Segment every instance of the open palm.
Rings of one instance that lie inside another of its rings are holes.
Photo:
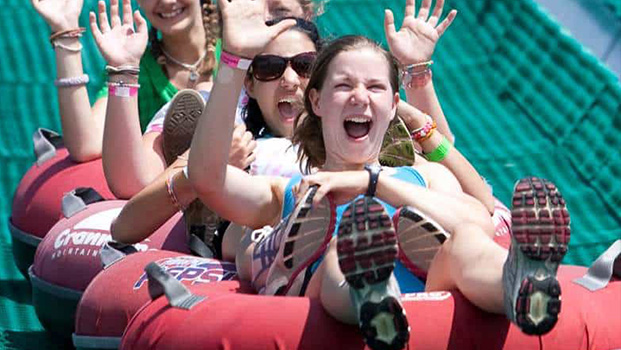
[[[444,4],[444,0],[437,0],[433,13],[429,17],[431,0],[424,0],[419,11],[418,16],[414,17],[415,11],[415,0],[406,0],[405,15],[400,31],[396,31],[393,12],[387,9],[385,13],[385,31],[388,44],[393,55],[404,65],[423,62],[431,59],[437,43],[440,38],[456,16],[457,11],[453,9],[442,22],[439,22]]]
[[[105,3],[102,1],[99,2],[99,27],[97,24],[97,18],[93,12],[90,13],[90,24],[94,38],[98,47],[108,64],[113,66],[128,65],[138,65],[146,47],[148,39],[147,25],[145,19],[136,11],[133,15],[130,0],[123,0],[123,14],[122,21],[119,13],[118,0],[110,0],[110,21],[108,22]],[[134,19],[136,23],[136,30],[134,30]]]
[[[263,51],[263,48],[277,36],[295,24],[293,19],[284,20],[273,26],[266,26],[264,17],[266,5],[264,0],[219,0],[218,5],[221,11],[223,20],[223,49],[229,52],[247,58],[251,58]]]
[[[51,28],[52,32],[56,32],[71,29],[77,28],[79,18],[83,5],[83,0],[32,0],[32,4],[36,11],[41,15]]]

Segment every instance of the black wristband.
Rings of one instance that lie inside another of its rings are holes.
[[[382,167],[378,165],[365,165],[364,169],[369,172],[369,181],[367,191],[365,195],[368,197],[372,197],[375,195],[379,174],[382,170]]]

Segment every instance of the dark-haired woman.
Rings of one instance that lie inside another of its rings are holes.
[[[420,254],[418,241],[439,240],[444,243],[436,250],[426,273],[426,290],[459,289],[472,303],[487,311],[504,314],[524,329],[529,327],[528,311],[517,302],[520,287],[539,288],[533,281],[535,275],[554,280],[558,262],[532,252],[522,254],[522,243],[514,240],[510,254],[492,241],[493,226],[488,211],[479,200],[465,194],[453,174],[437,162],[397,168],[379,167],[379,152],[386,129],[396,113],[399,102],[399,67],[393,56],[371,40],[358,36],[339,38],[319,52],[304,97],[306,115],[295,129],[293,141],[316,172],[303,178],[254,177],[227,164],[230,134],[234,121],[236,92],[241,90],[245,72],[238,64],[222,65],[215,80],[211,98],[198,125],[189,155],[188,172],[190,182],[201,200],[224,218],[250,227],[277,226],[282,234],[279,251],[268,275],[266,290],[273,294],[305,295],[320,299],[326,311],[341,321],[358,324],[368,345],[375,349],[402,349],[410,339],[408,321],[400,301],[401,277],[394,274],[397,254],[415,262]],[[284,28],[266,27],[261,18],[261,0],[220,0],[218,4],[223,14],[223,50],[237,57],[232,62],[254,57]],[[528,332],[539,334],[549,331],[557,319],[552,306],[560,301],[553,291],[541,288],[542,302],[534,312],[550,321],[538,324]],[[430,153],[439,159],[451,151],[444,141]],[[541,200],[560,210],[561,204],[545,196]]]
[[[95,15],[91,14],[91,26],[98,46],[109,66],[115,67],[109,74],[108,98],[112,100],[106,111],[103,145],[103,165],[109,187],[118,198],[129,198],[155,179],[184,149],[181,145],[188,145],[191,137],[192,125],[195,121],[196,113],[200,114],[200,98],[187,97],[188,101],[180,103],[195,106],[179,114],[187,113],[193,116],[189,121],[179,120],[181,135],[177,138],[176,131],[150,129],[142,136],[140,118],[151,119],[159,107],[174,96],[180,87],[209,91],[212,84],[211,80],[216,61],[216,47],[219,29],[219,22],[216,7],[208,1],[203,5],[204,19],[200,15],[200,6],[197,1],[183,0],[170,1],[142,0],[138,3],[156,30],[151,35],[150,50],[145,51],[148,36],[143,18],[137,12],[135,16],[137,26],[134,32],[130,1],[124,0],[125,9],[123,19],[118,16],[118,11],[111,11],[110,22],[106,16],[104,3],[100,1],[99,22],[97,27]],[[266,18],[274,17],[270,10],[275,13],[302,16],[313,9],[308,0],[284,1],[269,0],[264,9]],[[153,107],[146,111],[145,102]],[[141,67],[140,73],[136,76],[135,69]],[[163,38],[157,40],[158,33]],[[158,64],[165,65],[162,70]],[[273,3],[278,6],[267,6]],[[143,92],[147,88],[152,91]],[[173,106],[173,114],[177,107]],[[159,103],[152,102],[159,99]]]
[[[237,168],[246,169],[249,165],[249,173],[256,175],[274,175],[288,177],[301,173],[297,160],[297,155],[289,140],[292,136],[294,119],[301,111],[301,102],[312,63],[321,44],[317,28],[313,23],[302,19],[296,19],[295,25],[279,35],[258,55],[254,59],[244,80],[248,101],[242,113],[245,122],[235,125],[231,145],[248,140],[256,151],[251,155],[241,154],[235,162]],[[146,237],[176,212],[186,207],[197,198],[184,173],[179,170],[186,164],[182,157],[173,164],[168,177],[163,177],[148,186],[129,201],[113,225],[111,232],[114,239],[124,243],[138,242]],[[224,243],[225,259],[233,260],[240,237],[227,234]],[[206,244],[216,252],[215,256],[221,256],[219,244],[213,241],[213,237],[208,237]],[[272,26],[278,26],[291,19],[267,21]],[[228,161],[231,165],[232,153],[228,157]],[[149,213],[148,217],[143,213]]]

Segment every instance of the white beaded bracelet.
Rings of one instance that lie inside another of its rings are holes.
[[[54,83],[55,86],[60,88],[71,87],[82,86],[88,84],[89,80],[90,80],[88,75],[87,74],[83,74],[83,75],[73,77],[63,78],[56,79]]]

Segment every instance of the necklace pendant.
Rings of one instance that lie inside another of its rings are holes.
[[[195,70],[193,70],[190,72],[189,79],[191,82],[195,82],[198,79],[199,75]]]

